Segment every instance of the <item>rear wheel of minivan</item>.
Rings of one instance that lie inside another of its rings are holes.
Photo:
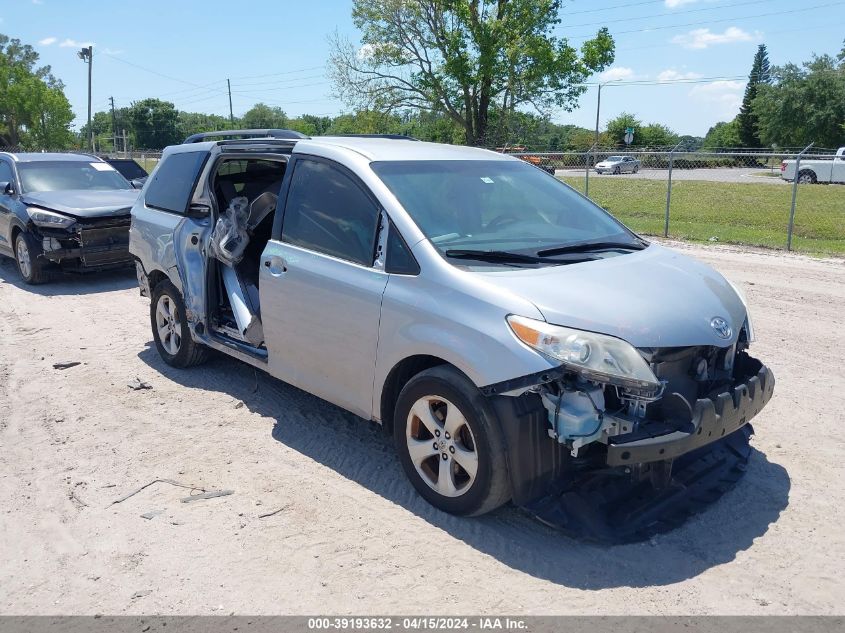
[[[466,376],[449,366],[438,366],[415,375],[402,389],[395,408],[394,439],[405,472],[420,495],[437,508],[456,515],[480,515],[499,507],[510,499],[510,487],[503,439],[498,420],[484,397]]]
[[[184,368],[200,364],[207,359],[208,348],[193,341],[187,320],[184,302],[179,292],[170,281],[164,280],[157,284],[152,293],[150,312],[152,331],[157,350],[165,362],[173,367]]]

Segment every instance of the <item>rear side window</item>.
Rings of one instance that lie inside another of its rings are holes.
[[[158,167],[145,193],[145,204],[150,207],[181,214],[186,212],[195,185],[208,153],[203,151],[177,153],[166,156]]]
[[[326,162],[303,159],[299,159],[295,167],[285,208],[282,232],[282,241],[360,264],[370,266],[373,262],[379,211],[377,206],[355,181],[338,168]]]

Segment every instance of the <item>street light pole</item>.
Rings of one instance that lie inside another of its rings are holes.
[[[601,93],[602,85],[600,82],[598,85],[598,93],[596,114],[595,137],[594,141],[594,145],[598,145],[599,141],[600,110],[601,100]]]
[[[94,149],[94,134],[92,126],[92,72],[93,50],[93,45],[80,49],[77,53],[78,57],[84,62],[88,64],[88,114],[87,121],[89,136],[89,148],[93,153]]]
[[[601,91],[603,86],[615,81],[619,81],[622,79],[614,79],[603,83],[599,82],[598,85],[598,93],[596,114],[595,137],[595,145],[598,145],[599,141],[600,112],[601,98]]]

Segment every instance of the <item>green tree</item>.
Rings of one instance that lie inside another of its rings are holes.
[[[738,117],[739,135],[741,143],[743,147],[757,148],[761,147],[762,143],[757,129],[758,125],[757,117],[752,104],[758,93],[759,85],[766,85],[771,83],[771,69],[765,44],[760,44],[754,58],[751,70]]]
[[[146,149],[160,149],[170,145],[178,143],[182,140],[178,127],[178,114],[173,103],[164,101],[154,98],[148,98],[141,101],[132,103],[129,109],[128,116],[130,124],[134,134],[136,147]]]
[[[205,132],[232,129],[232,125],[228,117],[212,114],[184,112],[180,111],[177,116],[177,127],[179,136],[182,140],[193,134]]]
[[[288,123],[288,118],[283,110],[279,107],[272,107],[262,103],[257,103],[241,117],[241,123],[245,129],[285,129]]]
[[[758,128],[761,141],[767,145],[776,144],[783,147],[802,146],[813,142],[820,147],[837,147],[845,143],[843,128],[845,121],[845,58],[841,55],[836,58],[828,55],[816,56],[801,65],[790,64],[772,69],[773,84],[758,86],[758,94],[751,105],[758,120]]]
[[[499,110],[506,121],[522,106],[541,110],[556,106],[570,111],[586,89],[582,82],[614,61],[614,43],[606,28],[598,31],[596,37],[581,44],[580,51],[552,33],[559,23],[562,0],[353,0],[353,21],[363,34],[361,48],[335,35],[330,70],[337,96],[353,106],[387,112],[409,109],[444,113],[463,129],[466,144],[485,144],[492,110]]]
[[[657,148],[673,146],[677,144],[680,140],[679,136],[666,125],[655,123],[651,123],[640,127],[639,145],[648,147]]]
[[[687,151],[696,151],[702,148],[704,141],[703,137],[688,135],[681,135],[676,141],[681,143],[680,149]]]
[[[328,131],[332,124],[332,117],[305,114],[295,119],[289,120],[287,124],[287,128],[300,132],[309,136],[318,136],[325,135]]]
[[[39,57],[31,46],[22,44],[20,40],[0,34],[0,145],[22,145],[31,149],[59,149],[67,147],[74,139],[70,129],[73,113],[63,91],[64,85],[50,73],[50,66],[36,67]]]
[[[352,114],[340,115],[333,120],[331,127],[327,130],[327,134],[400,134],[402,122],[399,116],[391,114],[387,114],[373,110],[361,110]]]
[[[641,145],[640,134],[643,124],[635,115],[623,111],[620,115],[608,121],[606,126],[604,142],[608,142],[614,145],[624,145],[624,139],[627,128],[633,128],[634,132],[634,144]]]
[[[727,122],[719,122],[709,129],[702,144],[702,149],[710,150],[739,147],[741,142],[739,135],[739,127],[737,119]]]

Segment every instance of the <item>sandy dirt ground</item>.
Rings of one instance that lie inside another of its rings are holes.
[[[0,261],[0,578],[0,614],[289,614],[293,613],[448,614],[842,614],[845,594],[845,421],[839,399],[845,392],[845,263],[789,255],[675,245],[712,264],[748,291],[758,338],[753,350],[772,367],[779,381],[773,400],[756,421],[749,472],[736,489],[682,528],[646,543],[602,548],[572,540],[507,507],[480,519],[460,519],[437,512],[417,497],[401,471],[390,442],[377,427],[236,362],[220,357],[194,370],[178,371],[164,365],[152,346],[146,300],[139,298],[132,273],[62,280],[33,290],[22,286],[11,260]],[[189,503],[179,501],[192,491],[165,483],[154,484],[119,504],[113,502],[160,477],[233,495]],[[153,388],[134,392],[126,384],[138,377]],[[52,364],[72,361],[83,364],[60,371]]]

